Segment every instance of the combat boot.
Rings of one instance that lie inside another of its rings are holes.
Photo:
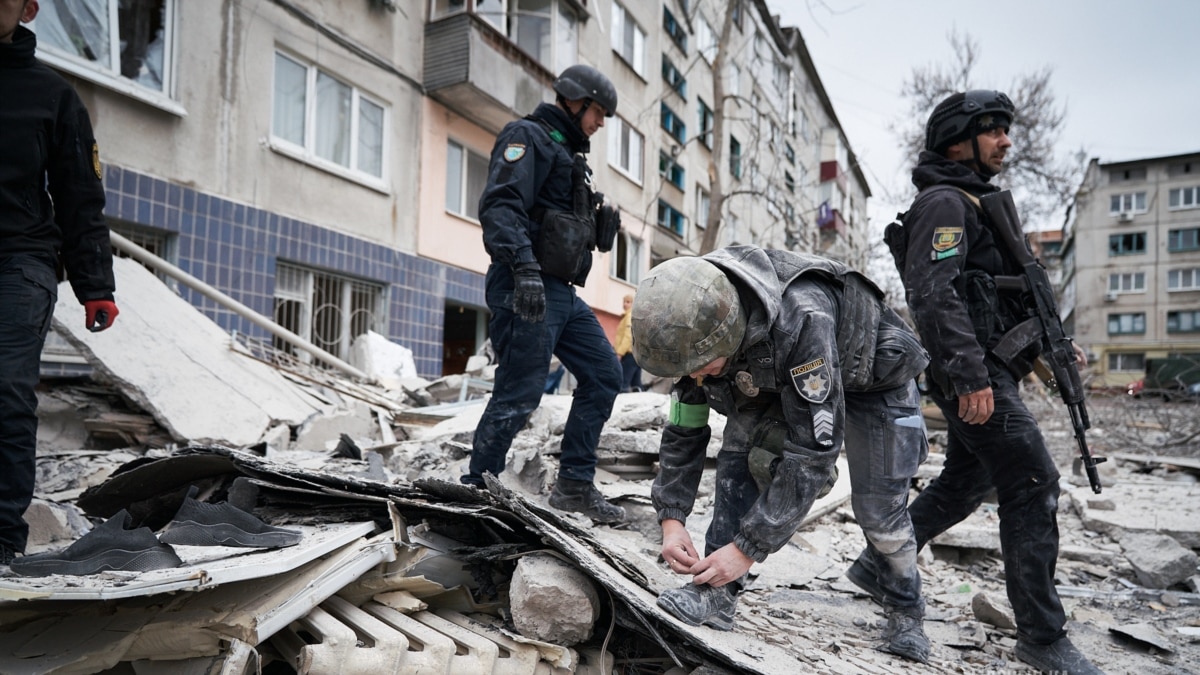
[[[887,614],[887,625],[885,637],[886,643],[881,647],[882,651],[901,656],[905,658],[923,663],[928,663],[931,649],[930,642],[923,629],[923,608],[892,609]]]
[[[551,507],[563,511],[580,513],[599,523],[619,523],[625,520],[626,514],[624,509],[607,501],[591,481],[572,480],[560,476],[556,481],[548,500]]]
[[[1014,650],[1018,659],[1044,673],[1052,673],[1068,675],[1104,675],[1103,671],[1098,668],[1072,644],[1068,638],[1064,637],[1048,645],[1039,645],[1019,638]]]
[[[737,597],[727,586],[719,588],[706,584],[700,585],[690,583],[682,587],[664,591],[656,601],[659,606],[687,624],[695,626],[706,625],[718,630],[729,631],[733,629],[737,602]]]

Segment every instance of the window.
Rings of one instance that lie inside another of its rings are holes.
[[[1200,268],[1185,268],[1168,271],[1168,291],[1189,291],[1200,290]]]
[[[660,156],[659,173],[671,184],[681,190],[684,190],[685,180],[685,170],[668,154],[664,152],[660,152]]]
[[[274,319],[278,324],[339,358],[348,359],[353,339],[368,331],[378,331],[385,323],[382,312],[384,292],[381,286],[341,276],[307,269],[280,261],[277,267],[274,298]],[[273,340],[276,350],[297,355],[306,362],[312,357],[277,337]]]
[[[1146,192],[1141,192],[1117,194],[1110,195],[1110,215],[1118,215],[1121,213],[1144,213],[1147,211],[1146,202]]]
[[[63,58],[52,60],[54,64],[81,76],[104,83],[131,82],[151,92],[171,96],[172,54],[174,46],[174,0],[144,0],[137,2],[122,0],[42,0],[34,27],[37,35],[39,57],[47,53]]]
[[[1144,372],[1145,366],[1145,353],[1108,353],[1108,371],[1111,372],[1121,371],[1126,372]]]
[[[466,10],[468,0],[433,0],[431,9],[430,20],[434,20],[442,18],[449,15],[460,13]]]
[[[707,227],[711,203],[709,192],[698,186],[696,192],[697,197],[696,220],[695,224],[697,228],[704,229]]]
[[[1179,252],[1200,250],[1200,228],[1186,228],[1184,229],[1173,229],[1168,231],[1168,252]]]
[[[1168,208],[1173,210],[1176,209],[1188,209],[1200,207],[1200,186],[1195,186],[1184,188],[1176,188],[1169,190],[1168,197]]]
[[[578,19],[575,11],[566,0],[474,0],[474,12],[548,69],[556,73],[575,63],[578,50]],[[435,0],[434,15],[438,12],[438,5],[450,5],[451,11],[461,5],[461,0]]]
[[[1145,292],[1145,272],[1138,272],[1136,273],[1114,273],[1109,275],[1108,292],[1118,293]]]
[[[687,83],[682,73],[670,60],[665,53],[662,58],[662,72],[663,78],[667,85],[680,96],[686,99],[687,93]]]
[[[382,104],[374,101],[358,89],[316,68],[276,51],[272,130],[273,139],[281,142],[280,147],[306,161],[379,185],[384,175],[383,165],[386,111]]]
[[[664,102],[660,106],[661,126],[665,130],[677,141],[682,144],[686,142],[686,125],[680,117]]]
[[[611,266],[610,275],[633,285],[640,283],[640,273],[642,265],[642,241],[623,231],[617,234],[611,258]]]
[[[1109,256],[1114,256],[1146,253],[1146,237],[1144,232],[1126,234],[1114,235],[1109,236]]]
[[[1111,335],[1126,334],[1145,334],[1145,313],[1125,313],[1123,314],[1110,314],[1108,317],[1108,333]]]
[[[712,110],[703,100],[698,98],[699,139],[706,148],[712,149],[712,139],[711,135],[714,119]]]
[[[740,142],[734,137],[730,135],[730,172],[734,178],[741,179],[742,175],[742,151]]]
[[[449,212],[477,220],[479,215],[478,210],[479,199],[486,184],[489,167],[488,159],[484,156],[468,149],[454,141],[449,141],[447,155],[446,193],[445,208]]]
[[[687,35],[683,26],[676,20],[674,16],[664,4],[663,15],[663,27],[667,34],[678,48],[685,54],[687,53]]]
[[[1178,333],[1185,332],[1189,333],[1200,332],[1200,311],[1191,310],[1193,311],[1167,311],[1166,327],[1167,333]]]
[[[743,26],[743,19],[744,13],[743,0],[734,0],[733,15],[733,23],[740,31]]]
[[[772,64],[772,81],[775,88],[779,93],[786,93],[788,87],[789,75],[789,70],[785,62],[778,58],[774,58]]]
[[[803,140],[807,142],[810,141],[810,126],[808,117],[804,109],[799,109],[798,114],[799,134]]]
[[[644,50],[646,34],[636,23],[633,18],[620,4],[614,2],[612,6],[612,29],[611,33],[612,49],[616,52],[640,75],[645,76],[645,63]]]
[[[790,164],[795,164],[795,152],[790,142],[785,142],[785,157]]]
[[[644,141],[643,136],[620,117],[614,117],[608,125],[608,162],[641,186]]]
[[[663,200],[658,200],[658,217],[657,222],[659,226],[669,230],[679,236],[683,236],[686,219],[680,211]]]
[[[697,16],[695,22],[695,27],[696,43],[697,49],[701,56],[710,64],[715,57],[718,48],[717,39],[717,35],[713,30],[707,19],[702,16]]]
[[[793,176],[790,172],[784,171],[784,182],[785,186],[789,193],[795,193],[795,181]]]

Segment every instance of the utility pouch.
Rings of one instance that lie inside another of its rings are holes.
[[[991,347],[995,336],[1002,332],[999,298],[995,281],[990,274],[979,270],[968,270],[965,274],[965,295],[969,317],[978,343],[986,349]]]
[[[890,251],[898,271],[903,279],[905,268],[907,241],[906,235],[903,224],[903,219],[906,213],[897,214],[897,221],[886,226],[884,233],[884,240]]]
[[[584,219],[571,212],[548,209],[543,215],[537,243],[535,247],[535,254],[543,272],[573,284],[582,272],[595,244],[594,224],[591,219]]]

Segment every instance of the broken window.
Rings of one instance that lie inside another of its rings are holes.
[[[106,74],[130,80],[147,89],[169,94],[169,70],[172,37],[171,22],[174,6],[174,0],[43,0],[34,26],[38,36],[39,47],[63,54],[71,60],[84,62]]]
[[[278,263],[275,284],[274,318],[276,323],[339,358],[348,359],[353,339],[368,331],[382,332],[383,318],[382,314],[384,290],[381,286],[342,276],[310,270],[286,263]],[[276,350],[293,355],[305,362],[312,362],[311,356],[276,337],[272,341]]]

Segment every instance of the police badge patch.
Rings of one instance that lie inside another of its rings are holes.
[[[935,229],[933,234],[931,259],[935,261],[962,254],[959,248],[963,235],[963,227],[944,227]]]
[[[526,151],[525,145],[521,144],[510,144],[505,149],[503,153],[503,157],[507,162],[512,163],[521,159],[524,155]]]
[[[94,142],[92,150],[92,162],[94,171],[98,179],[102,179],[102,172],[98,148],[98,144]]]
[[[819,403],[824,402],[828,395],[830,381],[826,362],[822,357],[794,368],[790,370],[794,385],[801,397],[813,403]]]

